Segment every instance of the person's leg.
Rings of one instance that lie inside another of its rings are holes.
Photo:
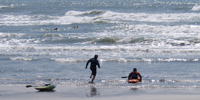
[[[92,72],[90,77],[91,79],[92,77]]]
[[[92,71],[90,78],[92,78],[91,82],[92,84],[96,76],[96,69],[91,69]]]
[[[96,76],[94,74],[93,77],[91,81],[92,84]]]
[[[93,73],[93,69],[90,68],[91,72],[90,78],[92,78]]]

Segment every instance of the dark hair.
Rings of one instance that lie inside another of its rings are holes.
[[[137,69],[135,68],[133,68],[133,71],[137,71]]]
[[[93,57],[97,59],[98,57],[98,55],[96,55]]]

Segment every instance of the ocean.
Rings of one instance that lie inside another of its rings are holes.
[[[47,83],[51,83],[58,86],[75,87],[88,87],[89,77],[91,73],[89,69],[85,69],[86,62],[96,54],[98,54],[101,68],[97,70],[97,76],[94,82],[96,88],[128,88],[151,89],[185,89],[200,90],[200,75],[199,71],[200,57],[200,1],[196,0],[0,0],[0,85],[21,85]],[[121,78],[128,75],[134,68],[137,68],[143,77],[143,82],[136,84],[131,84],[127,83],[127,79]]]

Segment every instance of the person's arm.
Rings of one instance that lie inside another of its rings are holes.
[[[100,67],[100,65],[98,61],[97,65],[99,69]]]
[[[138,71],[138,74],[140,78],[140,83],[142,81],[142,77],[140,73]]]
[[[90,60],[88,60],[88,62],[87,61],[85,69],[87,69],[88,64],[89,64]]]
[[[133,78],[131,77],[132,73],[133,72],[131,72],[128,77],[128,79],[129,79]]]

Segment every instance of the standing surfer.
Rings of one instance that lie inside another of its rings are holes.
[[[92,72],[90,78],[92,78],[92,79],[90,83],[93,83],[94,79],[95,79],[97,70],[96,66],[98,66],[99,69],[100,67],[100,65],[98,59],[97,61],[98,55],[95,55],[94,58],[92,58],[89,60],[88,61],[86,64],[85,70],[86,69],[87,69],[88,64],[90,63],[90,69]],[[92,76],[93,76],[94,77],[92,77]]]

